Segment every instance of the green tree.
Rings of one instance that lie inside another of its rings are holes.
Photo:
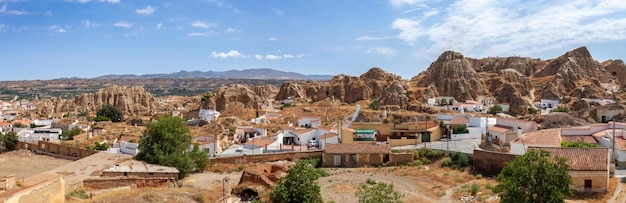
[[[567,159],[561,157],[551,158],[550,153],[546,151],[529,150],[526,154],[507,163],[502,171],[496,178],[499,183],[493,190],[501,196],[501,202],[537,203],[550,202],[564,202],[565,195],[572,194],[569,185],[573,182],[568,173]]]
[[[401,195],[395,191],[393,183],[388,184],[380,182],[375,182],[373,183],[361,184],[356,193],[355,194],[359,201],[359,203],[400,203]]]
[[[551,112],[562,112],[566,113],[569,112],[569,108],[564,106],[558,106],[557,108],[552,110]]]
[[[123,117],[123,113],[116,107],[112,105],[108,104],[104,105],[103,104],[102,108],[97,111],[96,115],[98,116],[102,116],[110,118],[112,122],[118,122],[122,121]]]
[[[488,113],[492,114],[496,114],[502,112],[502,106],[496,104],[492,106],[491,106],[488,111]]]
[[[443,98],[442,98],[439,103],[440,106],[444,106],[448,105],[448,103],[447,99]]]
[[[380,101],[378,99],[375,99],[371,100],[371,101],[368,107],[373,110],[379,110],[379,109],[381,105]]]
[[[322,203],[323,201],[321,195],[320,187],[317,181],[319,174],[315,172],[314,163],[309,160],[299,160],[293,167],[289,169],[288,174],[280,178],[276,185],[275,189],[270,193],[271,202],[280,203]]]
[[[65,131],[62,132],[61,137],[62,139],[67,140],[73,140],[73,137],[82,133],[82,131],[81,129],[77,127],[73,127],[72,129]]]
[[[93,119],[93,120],[97,122],[104,121],[110,121],[112,120],[108,117],[104,116],[98,116]]]
[[[157,119],[157,122],[148,123],[139,143],[139,148],[140,152],[135,156],[135,159],[145,161],[151,164],[156,164],[173,167],[177,168],[180,172],[180,177],[183,177],[190,172],[195,171],[201,171],[205,169],[208,162],[208,151],[199,150],[196,146],[191,152],[189,149],[192,142],[192,136],[189,131],[183,120],[178,117],[166,116]]]
[[[2,141],[5,147],[9,150],[14,150],[16,147],[19,140],[17,139],[19,138],[15,132],[11,131],[4,135]]]

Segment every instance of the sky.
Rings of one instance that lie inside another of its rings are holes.
[[[310,74],[345,74],[358,76],[372,67],[378,67],[407,79],[425,70],[443,51],[452,50],[473,58],[500,56],[523,56],[545,59],[554,58],[580,46],[586,46],[597,61],[626,58],[626,0],[595,1],[577,0],[461,0],[455,1],[433,0],[266,0],[260,1],[240,0],[4,0],[0,1],[0,80],[41,80],[72,77],[90,78],[110,74],[147,74],[186,71],[218,71],[266,68]]]

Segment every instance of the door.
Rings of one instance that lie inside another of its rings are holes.
[[[333,162],[335,167],[340,167],[341,165],[341,155],[333,155]]]
[[[423,133],[422,138],[422,142],[430,142],[430,133]]]
[[[350,157],[350,165],[351,163],[350,167],[356,167],[357,165],[357,161],[356,154],[351,154]]]
[[[607,123],[607,119],[606,116],[603,115],[601,118],[601,122],[603,123]]]

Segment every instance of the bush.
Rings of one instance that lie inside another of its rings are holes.
[[[551,112],[562,112],[566,113],[569,112],[569,108],[568,108],[564,106],[558,106],[557,108],[552,110]]]
[[[111,121],[112,120],[108,117],[104,116],[98,116],[93,119],[95,122],[107,121]]]
[[[110,120],[114,122],[118,122],[122,121],[124,115],[123,114],[118,108],[112,105],[108,104],[107,105],[103,105],[102,108],[97,111],[96,115],[99,116],[104,116],[110,118]]]
[[[368,106],[370,109],[375,110],[379,110],[379,109],[381,105],[380,101],[377,99],[373,99]]]
[[[328,177],[329,175],[327,172],[321,169],[316,169],[315,173],[316,171],[316,174],[320,177]]]
[[[479,192],[480,188],[476,183],[473,183],[471,187],[471,194],[474,196]]]
[[[401,153],[401,150],[397,149],[392,149],[391,152],[394,153]]]
[[[452,158],[450,157],[447,157],[443,158],[443,159],[441,163],[441,166],[445,167],[449,167],[453,165]]]
[[[481,179],[484,177],[480,174],[479,174],[474,177],[477,179]]]
[[[377,183],[375,180],[368,178],[366,181],[367,184],[373,185]]]

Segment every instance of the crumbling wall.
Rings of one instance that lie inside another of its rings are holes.
[[[148,187],[165,187],[169,184],[177,184],[176,179],[172,178],[158,177],[153,178],[133,177],[119,177],[115,178],[99,178],[87,179],[83,181],[85,188],[94,189],[105,189],[121,187],[126,186],[136,186],[137,188]]]

